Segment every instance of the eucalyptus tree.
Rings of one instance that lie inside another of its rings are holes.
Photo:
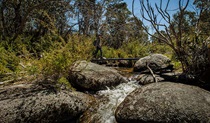
[[[75,0],[74,7],[75,5],[75,14],[77,14],[76,17],[77,15],[77,20],[79,27],[79,33],[88,34],[90,31],[90,26],[94,25],[91,22],[91,21],[93,18],[93,16],[94,12],[92,8],[94,8],[95,4],[95,0]]]
[[[77,19],[78,30],[79,34],[90,35],[92,35],[100,32],[101,29],[103,24],[102,25],[102,21],[104,17],[104,13],[106,10],[107,6],[110,2],[110,0],[74,0],[74,12]]]
[[[12,36],[16,37],[20,34],[24,33],[25,32],[32,32],[34,29],[39,30],[45,26],[46,30],[47,26],[42,24],[50,24],[55,23],[55,27],[56,25],[59,29],[59,32],[61,32],[65,29],[62,28],[64,28],[62,24],[65,24],[66,17],[65,14],[71,8],[70,5],[71,0],[1,0],[0,3],[0,21],[1,35],[4,36]]]
[[[110,45],[115,48],[119,48],[122,44],[124,40],[125,42],[126,37],[127,27],[127,22],[129,18],[131,13],[130,12],[127,7],[127,4],[124,2],[118,0],[117,2],[110,3],[107,8],[106,15],[105,13],[106,19],[106,24],[108,28],[108,32],[107,32],[110,36],[110,40],[109,45]]]
[[[142,26],[143,23],[139,20],[137,21],[134,17],[130,17],[127,22],[126,37],[127,40],[130,41],[136,40],[140,42],[138,43],[148,43],[148,36],[146,32],[144,30]]]
[[[199,24],[201,25],[199,25],[201,33],[203,34],[201,35],[204,35],[208,37],[210,34],[210,15],[209,17],[210,13],[210,0],[194,0],[194,3],[193,4],[197,7],[195,8],[199,11],[197,12],[200,12],[200,16],[199,20],[200,22]]]

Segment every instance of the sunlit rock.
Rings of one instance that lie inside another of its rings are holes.
[[[106,89],[108,87],[110,87],[118,85],[118,84],[126,82],[125,78],[121,75],[119,74],[117,70],[106,67],[93,63],[85,61],[79,61],[75,63],[71,70],[72,70],[69,75],[69,80],[77,89],[90,90],[94,90],[94,91]]]
[[[153,54],[148,56],[147,56],[140,59],[135,63],[134,67],[134,71],[143,72],[147,70],[148,73],[147,63],[148,65],[154,72],[158,71],[173,70],[173,66],[170,62],[172,61],[169,58],[161,54]]]
[[[32,85],[22,84],[24,85],[13,86],[6,88],[0,88],[1,93],[0,94],[0,123],[18,123],[16,122],[24,123],[54,123],[61,122],[70,121],[78,117],[91,105],[93,97],[83,93],[77,92],[73,92],[65,90],[55,91],[54,89],[44,88],[40,86],[36,85]]]
[[[198,87],[181,84],[172,83],[168,82],[164,82],[162,83],[153,83],[142,87],[135,90],[127,96],[123,102],[119,105],[115,113],[116,118],[119,123],[130,123],[153,122],[171,122],[169,123],[178,122],[190,122],[188,123],[196,122],[200,122],[205,123],[210,122],[210,92],[209,92]]]

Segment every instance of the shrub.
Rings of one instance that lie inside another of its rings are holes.
[[[48,76],[49,75],[55,75],[55,74],[59,76],[62,74],[62,75],[66,76],[73,62],[84,59],[87,60],[91,58],[92,56],[92,42],[91,38],[74,36],[70,38],[66,44],[63,45],[61,42],[55,42],[53,46],[48,52],[44,52],[43,57],[42,59],[41,57],[41,62],[43,65],[43,73]]]
[[[135,57],[139,58],[145,56],[149,54],[148,46],[144,44],[137,41],[130,41],[132,42],[125,43],[118,49],[110,48],[112,47],[103,46],[102,48],[103,52],[103,56],[105,56],[107,58],[124,58]]]
[[[131,41],[133,42],[125,43],[123,44],[121,48],[121,49],[125,51],[129,58],[130,57],[136,57],[138,58],[148,55],[149,52],[148,51],[147,45],[139,42],[140,41]]]
[[[152,43],[148,45],[151,53],[155,53],[166,54],[171,54],[174,52],[172,50],[168,45],[156,43]]]
[[[109,58],[118,58],[118,55],[117,50],[116,50],[113,48],[105,46],[102,47],[103,55],[104,57]]]
[[[15,54],[14,52],[10,52],[6,50],[5,49],[4,47],[0,47],[0,74],[4,74],[9,72],[13,72],[17,70],[19,63],[19,59]]]

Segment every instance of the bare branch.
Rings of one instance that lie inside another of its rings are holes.
[[[156,9],[163,19],[168,23],[170,23],[170,17],[168,13],[167,15],[167,13],[163,11],[161,7],[160,8],[156,5],[158,4],[155,4]],[[162,5],[161,4],[161,6],[162,6]]]
[[[158,82],[156,77],[155,77],[154,73],[151,68],[150,68],[148,63],[146,61],[146,66],[149,70],[151,74],[153,77],[155,83],[157,83]]]
[[[143,27],[147,34],[155,38],[160,40],[168,45],[173,49],[174,49],[174,45],[171,38],[170,39],[169,32],[166,25],[165,24],[157,23],[157,15],[155,15],[154,10],[150,5],[148,0],[147,1],[146,5],[148,6],[145,6],[144,0],[139,0],[141,7],[141,15],[143,19],[151,23],[152,26],[158,34],[160,36],[156,36],[152,34],[152,33],[148,31],[147,27],[143,22],[143,25],[140,21],[135,15],[134,12],[134,0],[133,0],[132,5],[132,13],[134,17],[137,21],[138,22],[140,23],[138,24],[142,24],[142,27]],[[168,30],[167,35],[169,37],[167,37],[159,31],[158,26],[162,26],[164,27],[167,32]],[[144,16],[145,12],[148,16],[148,18]]]

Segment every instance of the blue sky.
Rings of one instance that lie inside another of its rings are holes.
[[[171,11],[178,8],[179,0],[170,0],[169,8],[171,8],[169,10]],[[127,3],[129,10],[132,10],[132,1],[134,0],[122,0]],[[139,11],[139,0],[135,0],[135,5],[134,9],[135,11]],[[153,6],[156,2],[158,6],[160,4],[160,0],[149,0]],[[190,0],[190,3],[188,9],[193,9],[193,1],[195,0]],[[168,0],[163,0],[163,6],[165,6]],[[187,0],[182,0],[182,3],[186,3]],[[146,0],[145,1],[146,3]]]
[[[169,7],[168,6],[170,14],[172,15],[177,12],[175,10],[179,9],[178,8],[179,0],[170,0]],[[139,0],[135,0],[134,9],[135,15],[140,18],[141,17],[140,14],[140,7]],[[127,3],[128,7],[129,10],[132,11],[132,1],[134,0],[122,0]],[[158,6],[160,4],[160,0],[149,0],[151,3],[151,5],[155,5],[156,2]],[[188,6],[189,11],[190,10],[191,10],[195,9],[193,7],[193,1],[195,0],[190,0],[190,2]],[[163,7],[165,7],[168,0],[163,0]],[[150,24],[148,22],[144,21],[145,24],[150,27]],[[187,0],[182,0],[182,2],[185,6],[184,2],[185,4]],[[159,16],[158,21],[161,20],[162,20]],[[145,1],[146,3],[146,0]]]

